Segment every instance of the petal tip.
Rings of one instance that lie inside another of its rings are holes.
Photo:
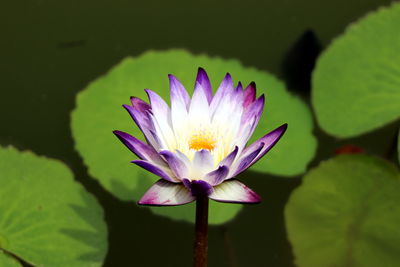
[[[281,135],[283,135],[287,129],[288,127],[288,123],[284,123],[284,124],[280,126],[275,130],[281,132]]]
[[[113,133],[113,134],[120,139],[123,138],[124,138],[124,136],[130,135],[122,131],[118,130],[115,130],[111,132]]]
[[[138,205],[147,206],[170,206],[165,204],[160,203],[155,199],[147,198],[149,197],[144,196],[143,198],[138,201],[137,202]]]
[[[249,191],[248,193],[248,197],[246,203],[252,204],[256,204],[261,203],[262,199],[258,194],[253,191]]]
[[[140,205],[151,205],[149,203],[144,200],[140,199],[142,200],[137,201],[137,204]]]
[[[170,83],[172,83],[176,81],[178,79],[172,74],[168,74],[168,76]]]
[[[243,89],[242,83],[239,81],[236,87],[236,88],[238,91],[242,91]]]
[[[204,68],[200,67],[198,67],[198,76],[199,74],[203,75],[207,75],[207,73]]]

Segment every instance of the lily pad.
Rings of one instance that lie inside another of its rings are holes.
[[[1,198],[0,205],[0,250],[7,251],[29,263],[35,266],[101,266],[107,250],[107,232],[102,209],[95,199],[88,193],[84,189],[79,183],[75,182],[71,172],[64,164],[55,160],[37,156],[30,152],[20,152],[13,148],[0,148],[0,194]],[[7,260],[11,262],[6,256],[0,254],[0,262]]]
[[[288,201],[285,211],[286,223],[289,239],[293,246],[296,264],[301,267],[316,266],[361,266],[366,267],[384,266],[391,267],[400,266],[400,230],[399,226],[400,218],[400,171],[386,160],[359,154],[357,155],[343,155],[327,161],[305,175],[302,185],[295,190]]]
[[[112,131],[116,129],[130,133],[142,139],[142,134],[121,105],[128,104],[130,96],[136,96],[148,100],[143,88],[148,88],[155,91],[165,99],[169,100],[169,85],[167,75],[171,73],[178,77],[188,90],[193,88],[198,67],[204,67],[209,74],[214,90],[228,71],[234,79],[246,85],[252,81],[256,82],[259,94],[266,93],[266,108],[254,135],[253,140],[262,136],[269,131],[285,123],[289,123],[289,130],[274,149],[263,159],[251,169],[286,176],[299,174],[305,171],[307,163],[313,158],[316,148],[316,140],[312,134],[313,123],[309,109],[300,99],[287,92],[283,83],[268,73],[251,68],[242,66],[237,60],[227,60],[219,58],[212,58],[205,55],[193,55],[183,50],[171,50],[162,52],[150,51],[136,58],[126,58],[105,75],[92,82],[77,96],[77,106],[72,115],[72,132],[76,144],[76,148],[82,156],[91,176],[99,180],[104,187],[122,200],[138,200],[157,178],[134,165],[128,163],[135,158],[113,135]],[[210,223],[221,223],[233,217],[240,208],[240,206],[226,208],[228,204],[222,205],[214,204],[210,212]],[[176,208],[153,209],[172,218],[188,220],[188,216],[193,214],[192,206]]]
[[[327,133],[339,137],[353,137],[376,129],[400,118],[400,55],[399,51],[400,43],[399,27],[400,23],[400,3],[396,3],[387,8],[382,8],[368,15],[350,26],[343,35],[334,40],[318,60],[313,76],[312,85],[312,102],[315,110],[318,123]]]
[[[400,164],[400,131],[399,129],[398,139],[397,137],[398,147],[398,160]]]
[[[20,267],[22,266],[17,260],[6,254],[1,250],[0,251],[0,266],[5,267]]]

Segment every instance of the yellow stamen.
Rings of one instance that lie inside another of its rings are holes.
[[[216,141],[212,134],[211,134],[207,132],[201,131],[202,132],[192,135],[189,141],[189,147],[190,149],[199,150],[205,149],[211,151],[216,147]]]

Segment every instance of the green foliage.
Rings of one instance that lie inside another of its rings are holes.
[[[400,164],[400,130],[399,128],[399,132],[397,140],[398,144],[398,160]]]
[[[256,81],[259,94],[266,93],[266,109],[255,134],[254,140],[284,123],[289,123],[289,129],[277,146],[269,153],[267,157],[254,166],[253,170],[282,175],[294,175],[304,172],[307,164],[314,155],[316,147],[316,141],[311,132],[313,125],[309,109],[302,101],[288,93],[285,89],[284,84],[269,74],[252,68],[245,68],[237,60],[225,60],[218,58],[213,58],[203,55],[195,56],[183,50],[173,50],[164,52],[148,52],[136,58],[128,58],[124,60],[104,76],[94,81],[83,91],[77,96],[77,107],[72,114],[72,129],[77,149],[82,156],[89,169],[89,173],[95,178],[108,190],[123,200],[138,200],[157,178],[140,168],[129,163],[135,157],[112,135],[112,130],[118,129],[142,138],[142,134],[121,105],[129,102],[129,96],[133,95],[148,100],[143,89],[148,88],[157,92],[165,99],[169,100],[169,87],[167,74],[171,73],[178,77],[188,90],[193,88],[198,67],[204,67],[209,74],[214,90],[218,86],[227,72],[231,73],[232,77],[246,85],[252,81]],[[240,210],[240,205],[233,206],[213,204],[210,216],[210,223],[221,223],[230,219]],[[176,219],[193,220],[192,206],[187,207],[161,208],[152,209],[157,213],[164,214]]]
[[[103,217],[102,209],[94,198],[84,190],[82,186],[74,181],[71,171],[59,161],[37,156],[29,152],[20,152],[13,148],[0,148],[0,194],[1,198],[0,205],[0,249],[11,252],[27,262],[36,266],[101,266],[107,250],[107,232]],[[19,266],[7,259],[5,255],[0,253],[0,266]],[[10,262],[3,265],[6,260]]]
[[[400,55],[399,51],[400,43],[399,27],[400,23],[400,3],[397,3],[388,8],[382,8],[376,12],[370,14],[348,28],[346,32],[331,44],[318,60],[313,76],[313,82],[312,101],[319,125],[328,133],[338,137],[353,137],[378,128],[400,117]]]
[[[289,238],[293,246],[297,265],[301,267],[316,266],[361,266],[365,267],[386,266],[400,266],[400,230],[399,226],[400,218],[400,173],[393,165],[382,159],[364,155],[343,155],[327,161],[305,175],[303,183],[291,196],[285,210],[286,222]]]
[[[18,261],[14,259],[6,254],[0,249],[0,266],[5,267],[21,267],[21,266]]]

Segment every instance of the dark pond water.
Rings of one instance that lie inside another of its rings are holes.
[[[318,53],[351,22],[366,13],[390,2],[386,0],[332,1],[309,0],[249,1],[130,1],[126,0],[104,1],[69,1],[29,0],[3,2],[0,12],[0,84],[1,88],[0,123],[0,145],[11,144],[19,148],[62,160],[73,170],[77,178],[103,205],[109,229],[109,252],[104,266],[190,266],[192,249],[192,225],[154,216],[147,209],[138,207],[133,203],[121,202],[100,187],[98,183],[88,175],[80,157],[75,151],[70,129],[70,112],[75,108],[75,95],[92,80],[102,74],[125,57],[138,55],[149,49],[185,48],[194,53],[204,52],[226,58],[237,58],[246,65],[269,71],[286,81],[293,92],[301,95],[308,102],[309,82],[307,78]],[[210,266],[294,266],[290,244],[287,240],[284,226],[283,209],[286,201],[292,190],[302,182],[300,178],[280,178],[248,172],[241,175],[246,177],[247,183],[265,197],[263,204],[246,206],[236,219],[224,226],[212,227],[210,231]],[[326,136],[317,128],[315,132],[319,139],[318,153],[312,165],[332,155],[335,148],[346,142],[368,147],[369,152],[383,155],[392,141],[379,136],[393,136],[395,127],[391,125],[379,131],[345,142]]]

